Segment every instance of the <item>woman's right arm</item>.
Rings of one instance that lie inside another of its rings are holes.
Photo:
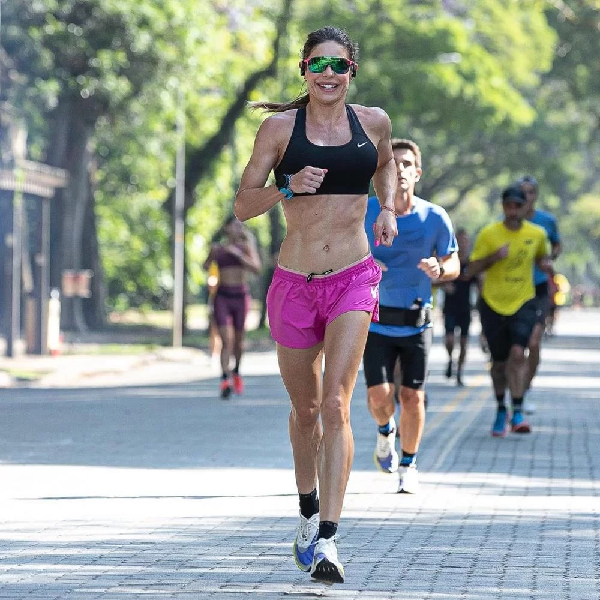
[[[212,244],[209,253],[206,259],[203,264],[203,268],[204,270],[208,270],[211,263],[214,261],[217,247],[216,244]]]
[[[281,134],[281,115],[274,115],[263,121],[257,133],[252,154],[242,176],[234,205],[234,213],[241,222],[266,212],[280,201],[284,196],[275,185],[264,187],[271,171],[277,164],[279,156],[279,147],[278,140]]]

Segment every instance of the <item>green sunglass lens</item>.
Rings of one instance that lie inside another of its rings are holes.
[[[314,57],[308,61],[308,67],[311,72],[316,73],[322,73],[326,70],[327,66],[331,66],[332,70],[337,74],[343,74],[348,72],[349,68],[349,63],[346,59],[339,57]]]

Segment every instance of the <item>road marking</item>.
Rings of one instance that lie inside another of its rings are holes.
[[[452,412],[474,391],[473,387],[478,388],[482,385],[487,377],[483,374],[479,374],[474,379],[474,386],[470,388],[464,388],[448,403],[443,406],[438,414],[429,422],[426,421],[426,425],[424,435],[428,435],[435,431]]]
[[[483,388],[469,407],[469,417],[465,418],[462,425],[445,445],[442,450],[438,455],[437,460],[429,470],[432,471],[438,471],[463,434],[472,424],[479,414],[490,394],[489,390]]]

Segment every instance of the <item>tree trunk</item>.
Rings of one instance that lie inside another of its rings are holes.
[[[56,236],[53,241],[51,250],[53,267],[51,275],[52,285],[60,285],[63,270],[81,270],[85,219],[90,201],[89,170],[91,155],[88,145],[94,127],[86,113],[83,101],[76,97],[62,97],[57,108],[48,161],[51,165],[69,170],[69,183],[58,195],[54,202],[58,204],[53,223],[53,232]],[[63,296],[61,310],[61,325],[64,330],[87,331],[81,299],[77,297],[68,299]]]
[[[97,234],[97,223],[95,209],[94,189],[91,181],[92,172],[88,178],[88,189],[89,201],[86,206],[86,214],[84,222],[82,257],[84,267],[90,269],[93,273],[91,281],[91,297],[83,302],[85,322],[93,329],[100,330],[106,325],[106,300],[107,296],[103,270]]]
[[[193,205],[195,200],[194,191],[201,180],[208,175],[222,151],[231,141],[236,121],[240,118],[246,109],[246,105],[251,94],[263,80],[276,75],[278,61],[280,53],[281,41],[287,33],[287,27],[291,17],[291,13],[294,0],[284,0],[282,11],[276,23],[276,34],[273,44],[273,54],[271,62],[264,68],[253,73],[248,77],[227,111],[222,120],[219,129],[207,141],[202,147],[187,150],[186,155],[184,207],[183,215],[185,223],[188,211]],[[172,191],[163,206],[172,221],[174,201],[174,191]],[[186,276],[184,284],[184,316],[186,311],[189,294]],[[183,331],[188,328],[184,326]]]

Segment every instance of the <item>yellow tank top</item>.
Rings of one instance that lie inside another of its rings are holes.
[[[470,258],[471,261],[480,260],[489,256],[508,243],[509,252],[507,257],[498,261],[486,270],[482,291],[482,295],[486,303],[497,313],[508,316],[513,314],[526,302],[535,296],[534,275],[535,259],[546,255],[548,242],[545,229],[524,220],[521,229],[514,231],[510,230],[501,222],[491,224],[483,228],[477,236]]]

